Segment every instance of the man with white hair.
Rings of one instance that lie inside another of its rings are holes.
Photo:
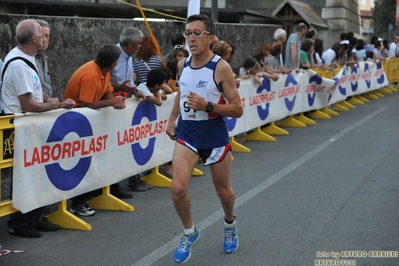
[[[52,98],[47,94],[43,92],[35,61],[35,55],[39,49],[43,46],[43,36],[42,29],[38,22],[32,19],[28,19],[20,22],[16,29],[16,37],[18,45],[9,52],[5,58],[2,73],[3,77],[2,94],[2,100],[4,104],[4,113],[7,114],[27,112],[41,112],[61,108],[72,108],[75,104],[74,100],[68,99],[60,103],[57,98]],[[57,225],[53,224],[43,216],[44,207],[40,207],[36,209],[23,214],[19,212],[11,214],[8,224],[10,234],[18,235],[23,237],[34,238],[42,236],[39,231],[55,231],[61,228]]]
[[[278,28],[274,33],[274,40],[276,41],[280,41],[282,44],[283,46],[283,48],[287,38],[287,34],[285,30],[281,28]],[[280,66],[284,66],[282,52],[279,57],[280,65]]]

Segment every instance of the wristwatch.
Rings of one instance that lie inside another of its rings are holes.
[[[213,111],[213,104],[210,102],[209,101],[206,107],[205,112],[207,112],[208,113]]]

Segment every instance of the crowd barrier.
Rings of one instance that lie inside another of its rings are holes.
[[[59,206],[57,211],[47,216],[50,220],[64,228],[90,230],[92,226],[67,211],[66,200],[72,197],[94,189],[103,188],[103,194],[87,202],[94,209],[133,211],[133,206],[109,194],[109,185],[146,170],[152,169],[152,173],[144,177],[147,182],[157,187],[170,187],[172,181],[159,173],[158,166],[171,161],[174,144],[165,133],[169,115],[176,94],[172,94],[158,107],[149,102],[140,102],[134,99],[127,99],[125,110],[115,110],[110,107],[95,110],[87,108],[63,109],[40,113],[17,114],[13,116],[4,116],[0,118],[1,135],[3,142],[0,166],[2,180],[1,184],[8,183],[6,188],[10,187],[11,177],[4,175],[5,170],[13,168],[12,200],[1,197],[0,216],[7,215],[18,210],[27,212],[35,208],[59,202]],[[309,124],[315,124],[314,118],[329,118],[338,114],[336,110],[346,111],[358,104],[363,104],[369,100],[380,97],[398,89],[387,85],[397,81],[397,70],[399,59],[389,59],[385,64],[386,70],[373,62],[362,63],[357,67],[344,67],[331,71],[319,69],[302,71],[282,76],[275,82],[264,78],[260,87],[251,80],[242,80],[239,92],[245,112],[241,118],[225,118],[229,131],[233,152],[250,152],[250,149],[237,142],[234,137],[241,134],[247,133],[242,139],[252,141],[275,141],[274,135],[286,135],[290,133],[280,127],[305,127]],[[202,174],[198,169],[193,174]]]

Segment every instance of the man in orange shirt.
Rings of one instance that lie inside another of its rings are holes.
[[[69,98],[74,100],[76,103],[76,107],[88,107],[94,109],[110,106],[118,110],[125,108],[125,97],[120,96],[116,96],[112,93],[114,89],[110,82],[111,76],[109,71],[113,70],[118,63],[121,51],[116,45],[110,44],[109,45],[105,45],[100,48],[94,60],[88,62],[76,70],[72,75],[66,87],[63,97],[65,99]],[[92,191],[72,198],[70,212],[82,216],[92,216],[96,213],[87,205],[86,200],[92,196]],[[111,193],[121,198],[132,198],[133,195],[124,191],[120,186],[115,186],[119,188],[117,195],[111,189]]]
[[[96,109],[108,106],[112,106],[116,109],[125,109],[125,98],[121,96],[115,96],[113,93],[113,88],[110,82],[110,72],[117,65],[121,51],[116,45],[110,44],[109,45],[105,45],[100,48],[94,60],[88,62],[75,71],[71,77],[66,87],[63,98],[64,99],[70,98],[76,101],[76,107],[87,107]]]

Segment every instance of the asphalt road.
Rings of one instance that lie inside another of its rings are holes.
[[[231,179],[236,195],[236,209],[240,246],[236,253],[228,255],[222,253],[223,215],[220,204],[212,185],[208,168],[198,165],[205,175],[191,179],[190,190],[194,220],[201,231],[201,238],[193,248],[191,259],[184,265],[234,265],[309,266],[319,262],[326,263],[335,257],[342,263],[361,265],[390,266],[399,265],[399,210],[399,92],[361,106],[328,120],[317,119],[317,124],[303,128],[285,128],[290,132],[290,136],[277,136],[277,142],[246,142],[245,145],[251,149],[251,153],[234,153]],[[40,239],[27,239],[9,235],[6,223],[7,217],[0,218],[0,245],[5,249],[26,250],[26,253],[10,254],[0,258],[0,265],[24,266],[29,265],[53,266],[88,265],[104,266],[175,265],[172,259],[173,253],[178,244],[182,227],[174,210],[169,189],[156,188],[144,193],[135,192],[133,199],[126,200],[135,207],[135,212],[114,212],[97,210],[95,217],[83,218],[92,225],[92,231],[62,230],[45,234]],[[372,251],[395,251],[390,253],[376,253]],[[396,256],[393,258],[383,258],[374,256]]]

